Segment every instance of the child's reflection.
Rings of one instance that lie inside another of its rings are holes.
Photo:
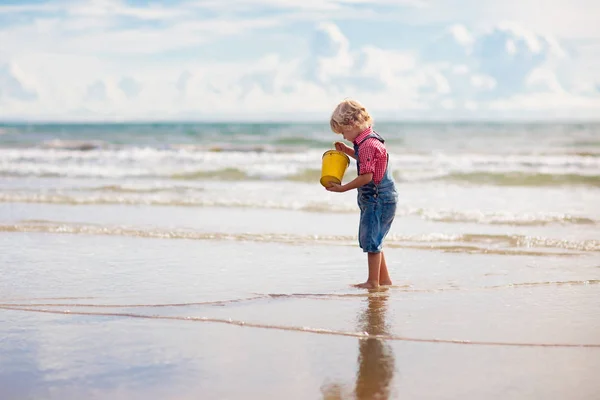
[[[324,399],[329,400],[352,398],[363,400],[379,399],[384,400],[390,398],[390,392],[395,366],[393,351],[386,341],[374,338],[359,340],[359,352],[354,396],[349,395],[338,385],[332,385],[323,389]],[[385,318],[388,296],[385,292],[379,291],[370,293],[367,302],[367,307],[359,317],[359,331],[368,333],[372,335],[384,335],[388,334]]]
[[[388,399],[395,366],[392,349],[385,340],[371,338],[359,341],[359,353],[355,393],[357,399]],[[372,335],[384,335],[388,333],[385,318],[388,297],[387,293],[377,292],[371,294],[368,298],[368,305],[359,320],[361,330]]]

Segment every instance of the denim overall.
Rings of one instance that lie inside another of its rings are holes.
[[[393,178],[389,166],[389,153],[387,159],[386,171],[380,183],[376,184],[373,180],[370,182],[358,188],[358,193],[357,200],[360,210],[359,237],[359,246],[366,252],[377,253],[381,251],[383,240],[389,231],[395,215],[398,196]],[[375,132],[354,145],[354,149],[357,165],[357,173],[360,174],[359,150],[361,144],[366,140],[370,138],[375,138],[383,143],[386,141]]]

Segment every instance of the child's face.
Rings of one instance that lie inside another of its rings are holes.
[[[343,126],[342,125],[340,134],[341,133],[345,140],[351,141],[352,143],[361,132],[361,130],[354,127],[347,126]]]

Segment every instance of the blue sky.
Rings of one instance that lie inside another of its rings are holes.
[[[0,120],[118,120],[327,119],[336,102],[348,96],[361,100],[379,119],[597,119],[600,114],[600,1],[592,0],[233,0],[129,1],[125,0],[31,1],[0,0]]]

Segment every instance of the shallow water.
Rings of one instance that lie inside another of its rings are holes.
[[[373,391],[381,392],[384,398],[418,397],[423,398],[524,398],[553,396],[591,399],[599,388],[595,376],[600,348],[576,346],[600,344],[597,295],[599,286],[597,257],[570,268],[563,258],[452,254],[394,249],[387,252],[396,285],[384,291],[370,293],[347,285],[363,278],[363,257],[355,251],[337,252],[326,246],[305,246],[213,240],[199,241],[36,233],[15,233],[0,236],[2,263],[22,268],[3,268],[1,286],[3,312],[1,352],[10,363],[2,363],[2,389],[6,399],[29,398],[249,398],[370,398]],[[28,251],[13,251],[20,245]]]

